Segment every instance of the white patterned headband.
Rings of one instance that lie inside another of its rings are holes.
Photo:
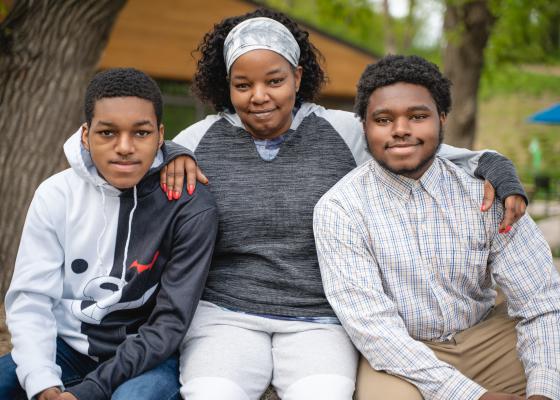
[[[232,65],[241,55],[253,50],[264,49],[273,51],[284,57],[292,66],[296,67],[299,65],[300,49],[298,44],[291,32],[281,23],[272,19],[264,17],[258,17],[243,21],[233,28],[229,33],[224,42],[224,48],[223,53],[228,75]]]

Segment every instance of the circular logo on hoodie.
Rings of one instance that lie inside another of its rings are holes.
[[[86,260],[82,259],[75,259],[71,264],[72,271],[77,274],[78,274],[82,273],[86,271],[88,267],[88,264]]]

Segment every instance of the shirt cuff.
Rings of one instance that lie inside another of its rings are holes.
[[[519,179],[513,163],[508,159],[500,154],[493,152],[485,152],[480,157],[478,161],[478,166],[475,172],[475,176],[490,181],[496,192],[497,197],[504,202],[509,195],[518,195],[522,196],[528,205],[528,197]]]
[[[478,400],[487,390],[475,382],[465,376],[458,371],[456,371],[453,375],[442,384],[439,389],[432,398],[434,399],[450,399],[473,400]]]
[[[60,376],[57,372],[51,369],[46,368],[42,368],[40,371],[32,372],[26,376],[24,385],[26,393],[29,398],[34,398],[38,394],[46,389],[53,387],[63,388]]]
[[[166,158],[166,163],[178,157],[183,155],[188,156],[194,160],[198,165],[198,162],[193,152],[189,149],[188,149],[181,145],[172,141],[166,140],[164,146],[164,151],[166,155],[165,160]]]
[[[534,395],[541,395],[553,399],[560,399],[560,373],[549,369],[536,369],[529,372],[527,387],[526,389],[527,397]]]
[[[72,394],[79,400],[108,400],[111,396],[106,394],[98,384],[91,380],[86,379],[79,384],[70,387],[65,390]]]

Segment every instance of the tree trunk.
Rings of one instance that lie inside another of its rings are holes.
[[[483,66],[484,52],[495,18],[491,13],[489,9],[488,1],[448,0],[444,21],[444,29],[447,40],[447,45],[444,51],[444,73],[453,82],[452,95],[453,109],[448,118],[446,130],[446,143],[461,147],[472,148],[475,139],[477,108],[477,97],[480,78]]]
[[[550,51],[556,53],[560,50],[560,10],[559,10],[550,17],[550,22],[548,34],[549,38],[550,47]]]
[[[396,54],[397,52],[396,43],[393,24],[393,19],[390,13],[389,0],[383,0],[382,6],[383,4],[384,28],[384,40],[385,54]]]
[[[406,23],[404,32],[403,37],[402,45],[401,47],[402,51],[407,52],[411,49],[414,37],[416,33],[416,27],[415,18],[414,14],[416,9],[416,0],[409,0],[408,12],[405,19]]]
[[[83,98],[87,84],[94,71],[116,19],[127,0],[21,0],[16,2],[4,21],[0,25],[0,192],[2,197],[0,205],[0,299],[4,296],[10,279],[26,212],[34,191],[39,183],[62,167],[62,143],[79,125],[82,120]]]

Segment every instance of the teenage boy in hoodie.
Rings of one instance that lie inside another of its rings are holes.
[[[164,144],[163,135],[161,94],[155,82],[142,72],[132,69],[112,69],[96,75],[88,86],[85,99],[86,124],[65,143],[64,150],[71,167],[43,182],[37,190],[29,209],[19,249],[13,278],[5,301],[8,327],[12,336],[13,352],[0,359],[0,399],[25,398],[43,400],[80,399],[176,399],[179,394],[177,349],[192,319],[206,279],[217,231],[217,208],[207,188],[199,187],[193,195],[183,196],[170,204],[159,188],[159,171],[168,162],[179,155],[191,153],[178,145]]]

